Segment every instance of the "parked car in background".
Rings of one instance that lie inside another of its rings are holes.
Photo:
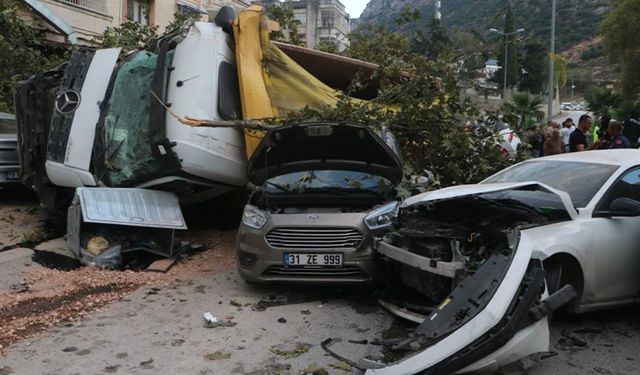
[[[404,172],[394,136],[385,129],[378,132],[367,126],[339,123],[306,123],[282,126],[270,131],[261,142],[248,164],[248,178],[256,188],[245,208],[237,239],[238,272],[247,282],[360,283],[373,281],[376,275],[375,252],[372,248],[374,231],[387,225],[398,204],[395,200],[395,187],[401,180]]]
[[[534,353],[549,351],[548,314],[562,305],[577,313],[640,302],[640,250],[640,150],[603,150],[589,152],[564,154],[525,161],[504,170],[476,185],[455,186],[414,196],[402,202],[396,221],[396,229],[376,244],[377,250],[388,261],[390,273],[419,295],[409,306],[421,306],[421,315],[411,314],[402,306],[386,304],[392,312],[420,323],[408,341],[398,346],[399,350],[413,348],[410,355],[393,363],[372,365],[369,373],[384,374],[429,372],[443,374],[482,371],[490,371]]]
[[[17,146],[17,129],[14,115],[0,112],[0,185],[17,184],[20,180],[20,165]]]

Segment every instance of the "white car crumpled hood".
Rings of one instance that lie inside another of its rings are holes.
[[[424,204],[462,198],[480,194],[491,193],[509,190],[516,190],[528,187],[537,186],[542,189],[557,195],[562,202],[567,212],[572,219],[577,218],[577,212],[573,205],[570,197],[566,192],[558,190],[542,183],[532,181],[528,182],[502,183],[475,184],[454,186],[433,191],[422,193],[411,197],[407,199],[402,203],[401,208],[405,208],[417,204]]]

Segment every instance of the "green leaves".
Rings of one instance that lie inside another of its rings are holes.
[[[35,25],[26,23],[19,15],[17,2],[0,0],[0,49],[3,53],[0,53],[0,112],[14,112],[13,93],[13,87],[15,83],[35,73],[54,67],[63,61],[67,51],[63,46],[56,50],[40,42],[41,32]]]
[[[613,0],[613,9],[600,25],[599,32],[603,38],[605,44],[609,51],[610,57],[622,67],[622,76],[619,82],[626,100],[637,100],[640,92],[640,34],[629,29],[630,25],[637,25],[640,21],[640,3],[636,0]]]
[[[272,20],[278,22],[280,26],[280,30],[270,32],[270,40],[282,41],[296,45],[304,45],[303,41],[300,37],[300,28],[302,24],[294,15],[293,9],[289,7],[277,4],[271,4],[266,8],[267,17]],[[284,30],[288,31],[288,36],[285,36]]]
[[[108,27],[101,35],[96,38],[96,41],[101,44],[103,48],[109,48],[118,47],[122,48],[124,54],[134,50],[145,49],[152,45],[158,37],[157,33],[158,27],[154,25],[144,25],[137,22],[128,21],[117,27]]]

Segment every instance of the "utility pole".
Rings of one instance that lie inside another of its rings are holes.
[[[548,121],[551,121],[553,116],[553,99],[555,90],[554,79],[554,72],[555,66],[553,57],[555,53],[555,35],[556,13],[556,0],[552,0],[551,32],[550,50],[549,61],[549,72],[548,95],[548,107],[547,112],[548,116]]]
[[[575,102],[574,101],[574,90],[575,88],[574,79],[572,79],[571,90],[571,103]]]
[[[504,73],[503,84],[503,92],[502,101],[506,100],[507,90],[507,81],[508,75],[507,76],[508,69],[507,71],[508,63],[508,52],[509,36],[526,31],[522,28],[517,30],[509,33],[505,33],[498,30],[492,27],[489,31],[495,33],[497,33],[504,36],[505,42],[505,49],[503,69]]]

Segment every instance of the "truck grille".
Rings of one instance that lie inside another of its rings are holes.
[[[319,269],[315,268],[294,268],[282,266],[269,266],[262,275],[269,276],[296,276],[319,277],[365,277],[366,275],[358,266],[346,266],[339,268],[323,268]]]
[[[269,245],[275,248],[284,249],[324,249],[347,248],[357,248],[361,243],[363,239],[363,235],[355,229],[350,228],[334,227],[325,228],[315,227],[281,227],[271,230],[266,236],[266,240]]]

